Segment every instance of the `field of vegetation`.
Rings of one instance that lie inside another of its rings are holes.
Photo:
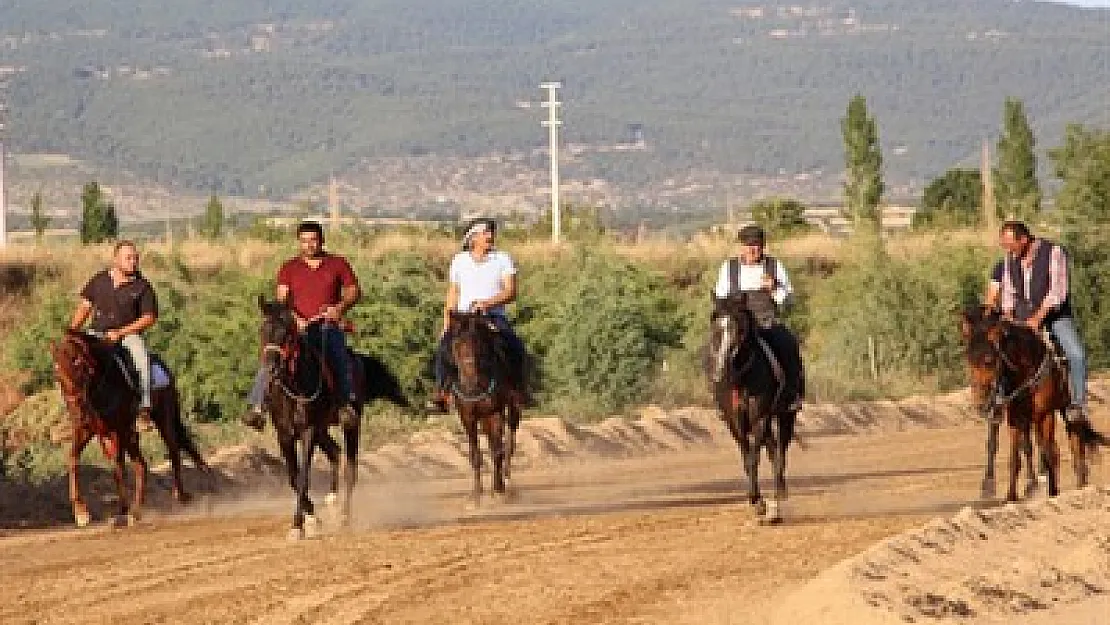
[[[661,239],[621,245],[595,233],[555,248],[545,240],[520,234],[505,237],[501,245],[516,257],[521,270],[521,297],[511,311],[522,336],[539,361],[537,412],[587,420],[648,403],[671,405],[705,404],[708,398],[700,364],[713,282],[721,260],[732,253],[730,240],[705,234],[686,241]],[[898,396],[949,389],[964,383],[954,309],[979,299],[993,253],[993,234],[969,231],[909,235],[888,240],[881,253],[820,235],[804,235],[774,243],[773,250],[790,268],[798,293],[787,320],[802,336],[811,379],[811,401]],[[189,421],[208,443],[227,442],[243,434],[236,422],[257,363],[258,294],[271,294],[277,265],[293,252],[292,235],[278,243],[252,239],[144,243],[142,266],[158,290],[162,315],[149,340],[178,373]],[[0,424],[8,447],[7,470],[29,477],[49,475],[62,469],[60,453],[49,439],[51,427],[62,420],[62,406],[52,383],[47,342],[59,335],[73,306],[77,290],[95,267],[108,262],[109,246],[43,245],[12,248],[3,256],[4,293],[0,310],[7,403],[20,403]],[[438,328],[448,262],[457,241],[448,235],[336,233],[328,246],[352,259],[366,296],[351,314],[357,325],[353,345],[381,357],[397,374],[414,400],[422,400],[431,382],[429,362]],[[425,417],[373,405],[366,415],[371,443],[421,427]],[[1107,350],[1101,345],[1096,360],[1105,366]]]

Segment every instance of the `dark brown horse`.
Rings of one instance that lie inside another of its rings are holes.
[[[334,392],[330,392],[328,381],[329,372],[320,346],[313,345],[298,332],[293,312],[286,304],[268,301],[260,296],[258,301],[263,317],[260,330],[263,363],[267,371],[268,382],[264,400],[269,412],[286,465],[291,486],[296,493],[297,501],[289,537],[295,539],[315,535],[319,524],[309,492],[312,456],[317,447],[322,447],[333,460],[333,485],[327,501],[333,501],[338,478],[338,449],[328,433],[329,426],[339,424],[338,415],[340,404]],[[341,512],[344,524],[349,522],[351,501],[357,477],[357,459],[361,423],[357,420],[351,425],[343,428],[346,486]],[[361,413],[361,404],[355,410]]]
[[[506,483],[511,477],[511,462],[515,449],[515,434],[521,419],[518,392],[511,387],[505,347],[489,317],[482,313],[464,313],[452,312],[448,331],[450,335],[450,353],[457,371],[456,379],[451,385],[452,401],[466,432],[473,475],[472,501],[475,505],[479,504],[483,490],[481,477],[482,457],[479,442],[479,425],[485,431],[493,463],[492,492],[503,497],[507,492]]]
[[[82,527],[90,523],[90,515],[79,491],[77,471],[81,452],[94,436],[98,439],[106,456],[115,462],[114,473],[118,494],[117,524],[129,523],[140,517],[145,492],[146,462],[139,449],[135,421],[139,398],[113,354],[118,348],[87,333],[70,330],[58,341],[52,341],[49,346],[54,363],[54,371],[71,419],[72,435],[68,461],[70,498],[76,523]],[[152,391],[152,418],[166,446],[173,470],[173,496],[180,502],[187,502],[190,497],[184,488],[181,473],[181,451],[187,452],[196,467],[206,473],[210,472],[182,422],[179,398],[175,383],[171,378],[169,385]],[[125,456],[130,457],[133,464],[135,487],[133,500],[129,500],[125,491],[123,468]]]
[[[748,483],[749,502],[755,509],[761,523],[776,524],[782,521],[780,505],[787,495],[785,472],[787,451],[794,434],[797,409],[790,406],[793,396],[784,389],[785,377],[801,376],[801,371],[776,371],[769,354],[770,346],[760,338],[754,315],[748,308],[745,294],[727,298],[714,298],[714,308],[711,314],[709,349],[707,365],[711,388],[723,420],[740,449]],[[774,499],[768,503],[760,493],[758,479],[760,451],[765,448],[773,467],[775,491]]]
[[[1055,437],[1055,415],[1063,414],[1070,402],[1066,372],[1054,358],[1052,351],[1040,335],[1027,327],[1015,324],[977,307],[964,312],[960,323],[961,334],[964,340],[974,402],[985,415],[1000,411],[1010,431],[1011,461],[1007,501],[1017,501],[1017,481],[1021,469],[1020,452],[1030,447],[1030,439],[1035,436],[1047,475],[1048,496],[1056,496],[1059,491],[1059,453]],[[1089,474],[1088,453],[1109,441],[1084,421],[1066,424],[1077,485],[1086,486]],[[1030,475],[1027,494],[1035,487],[1035,477]],[[1031,458],[1028,466],[1032,474]]]

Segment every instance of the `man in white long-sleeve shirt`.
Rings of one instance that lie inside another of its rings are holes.
[[[715,297],[724,298],[746,293],[747,308],[753,313],[761,330],[760,334],[769,344],[779,360],[786,377],[784,390],[793,393],[795,400],[790,407],[795,410],[800,409],[805,390],[805,379],[799,344],[794,334],[779,321],[778,312],[793,294],[793,289],[783,263],[777,259],[765,254],[765,235],[762,227],[751,225],[741,229],[738,236],[740,245],[738,255],[725,261],[721,266],[714,291]]]

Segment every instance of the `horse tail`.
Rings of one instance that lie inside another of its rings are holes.
[[[173,429],[179,449],[187,454],[197,469],[207,472],[211,470],[201,455],[194,439],[184,422],[180,405],[180,398],[175,385],[170,388],[171,394],[170,401],[167,402],[168,418],[169,424]]]
[[[1110,447],[1110,438],[1094,429],[1088,421],[1081,421],[1074,423],[1067,423],[1066,428],[1069,434],[1077,435],[1080,442],[1089,452],[1096,452],[1101,447]]]

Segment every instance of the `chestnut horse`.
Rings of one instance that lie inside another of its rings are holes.
[[[791,384],[800,384],[801,371],[786,371],[777,374],[768,353],[769,347],[760,337],[754,314],[748,309],[745,293],[735,297],[714,298],[714,308],[711,314],[708,367],[710,384],[723,420],[740,449],[748,483],[749,503],[754,506],[760,523],[775,524],[782,522],[780,506],[787,496],[786,477],[786,454],[794,433],[797,409],[790,407],[793,395],[785,390]],[[775,494],[769,505],[759,490],[758,477],[760,453],[765,447],[773,467]]]
[[[54,362],[53,369],[71,419],[72,435],[68,463],[70,500],[77,526],[86,526],[92,519],[80,493],[77,473],[81,453],[94,436],[99,440],[106,456],[115,462],[114,475],[118,493],[117,524],[131,523],[140,517],[144,498],[147,464],[139,448],[135,420],[139,399],[114,354],[119,348],[88,333],[68,329],[60,341],[50,341],[49,348]],[[152,418],[167,449],[173,472],[173,496],[181,503],[187,502],[190,497],[184,488],[181,473],[181,450],[185,451],[198,469],[206,473],[210,471],[182,422],[178,392],[172,378],[168,386],[152,391]],[[135,485],[133,500],[128,500],[124,483],[124,456],[132,459]]]
[[[1066,371],[1055,359],[1051,350],[1040,334],[1022,325],[1012,323],[980,307],[964,311],[959,328],[965,344],[973,397],[978,408],[986,415],[1000,409],[1010,432],[1011,462],[1007,501],[1017,501],[1017,481],[1021,469],[1020,452],[1030,446],[1030,438],[1034,435],[1047,472],[1048,496],[1057,496],[1059,491],[1059,453],[1055,437],[1055,417],[1057,412],[1063,414],[1070,402]],[[1089,475],[1088,453],[1109,441],[1086,421],[1066,424],[1077,485],[1086,486]],[[1030,475],[1027,496],[1035,484],[1035,477]]]
[[[505,347],[487,314],[452,312],[448,328],[450,352],[456,370],[456,379],[451,385],[451,398],[465,430],[469,446],[469,456],[473,472],[472,502],[479,505],[483,490],[481,474],[482,458],[479,442],[479,423],[485,432],[493,462],[492,490],[495,495],[507,495],[506,481],[511,478],[511,462],[515,449],[515,434],[521,419],[519,393],[511,386]]]

